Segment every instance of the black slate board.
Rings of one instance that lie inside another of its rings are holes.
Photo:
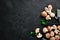
[[[41,12],[44,8],[46,6],[49,4],[52,4],[54,8],[52,9],[58,9],[56,8],[60,9],[60,0],[0,0],[0,4],[1,2],[0,7],[0,38],[1,36],[0,40],[41,40],[36,38],[37,37],[30,37],[28,33],[33,30],[37,27],[43,28],[43,25],[40,24],[40,19],[39,21],[40,17],[39,17]],[[50,21],[48,25],[57,24],[59,23],[55,21],[57,20],[53,19],[54,20]]]

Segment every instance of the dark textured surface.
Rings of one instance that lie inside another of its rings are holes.
[[[44,9],[45,6],[47,6],[48,4],[52,4],[55,10],[56,8],[60,8],[60,0],[2,0],[0,1],[1,4],[0,4],[0,40],[39,40],[33,37],[30,37],[28,33],[30,31],[34,30],[34,28],[36,28],[36,27],[42,27],[42,25],[39,23],[39,20],[40,19],[39,17],[42,10]],[[49,22],[50,24],[49,25],[51,25],[51,22],[52,24],[56,23],[55,24],[58,24],[54,18],[52,21]],[[55,20],[54,22],[53,20]],[[52,23],[53,22],[53,23]]]

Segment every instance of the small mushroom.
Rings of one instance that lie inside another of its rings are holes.
[[[40,29],[41,28],[36,28],[35,31],[35,33],[38,33]]]
[[[57,34],[58,34],[59,30],[55,30],[54,33]]]
[[[45,38],[50,38],[50,34],[48,33],[47,32],[45,36],[47,37]]]
[[[48,6],[49,11],[50,10],[52,10],[52,5],[50,3]]]
[[[40,33],[38,33],[37,38],[41,38],[42,36],[42,34]]]
[[[48,14],[45,19],[47,20],[51,20],[51,18]]]
[[[58,30],[60,30],[60,25],[58,25]]]
[[[49,31],[48,30],[45,26],[43,29],[44,34],[45,33]]]
[[[55,36],[54,35],[54,32],[52,30],[50,33],[51,37]]]
[[[55,37],[51,37],[50,40],[55,40]]]
[[[51,31],[52,30],[51,26],[49,26],[47,27],[48,31]]]
[[[55,13],[50,13],[51,18],[52,17],[55,17]]]
[[[47,7],[45,7],[45,11],[48,13],[49,12]]]
[[[57,26],[55,25],[51,26],[54,28],[52,29],[57,29]]]
[[[47,15],[47,12],[44,11],[40,14],[44,17],[48,16]]]
[[[55,35],[55,39],[58,40],[59,40],[59,35]]]

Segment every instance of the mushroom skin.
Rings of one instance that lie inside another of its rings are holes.
[[[55,35],[53,31],[50,32],[51,37],[53,37]]]
[[[54,30],[54,33],[57,34],[58,34],[59,30]]]
[[[58,25],[58,30],[60,30],[60,25]]]
[[[52,10],[52,5],[50,3],[48,6],[49,11],[50,10]]]
[[[54,28],[52,29],[57,29],[57,26],[55,25],[51,26]]]
[[[48,31],[51,31],[52,30],[51,26],[49,26],[47,27]]]
[[[37,38],[41,38],[42,36],[42,34],[40,33],[38,33]]]
[[[58,40],[60,39],[59,36],[60,35],[55,35],[55,39]]]
[[[55,37],[51,37],[50,40],[55,40]]]
[[[46,38],[50,38],[50,33],[47,33],[45,34]]]
[[[41,16],[46,17],[47,16],[47,12],[43,11],[41,14]]]
[[[51,18],[48,14],[45,19],[47,20],[51,20]]]
[[[48,30],[45,26],[43,29],[44,34],[45,33],[49,31]]]
[[[55,13],[50,13],[50,17],[55,17]]]
[[[35,33],[38,33],[40,30],[40,28],[36,28],[35,31]]]

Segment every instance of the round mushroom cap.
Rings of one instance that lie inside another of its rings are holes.
[[[53,31],[50,32],[51,37],[53,37],[55,35]]]
[[[59,35],[55,35],[55,39],[58,40],[59,40]]]
[[[55,17],[55,13],[50,13],[51,18],[52,17]]]
[[[50,34],[48,33],[47,32],[45,36],[47,37],[45,38],[50,38]]]
[[[44,17],[48,16],[47,15],[47,12],[44,11],[40,14]]]
[[[55,40],[55,37],[51,37],[50,40]]]
[[[48,30],[45,26],[43,29],[44,34],[45,33],[49,31]]]
[[[57,26],[55,25],[51,26],[54,28],[52,29],[57,29]]]
[[[58,25],[58,30],[60,30],[60,25]]]

